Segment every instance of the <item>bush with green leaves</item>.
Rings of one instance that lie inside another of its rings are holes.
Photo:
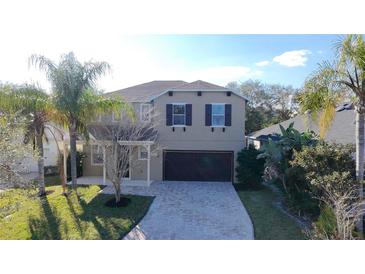
[[[249,189],[256,189],[261,187],[261,183],[264,170],[264,163],[265,163],[264,159],[257,159],[257,157],[260,153],[252,144],[246,149],[241,150],[238,154],[237,161],[238,165],[236,169],[237,176],[236,176],[239,183],[241,187]]]
[[[343,173],[344,172],[349,172],[349,176],[355,179],[355,162],[353,158],[354,148],[352,145],[347,145],[323,143],[313,147],[305,147],[299,152],[294,152],[294,158],[290,163],[292,167],[300,169],[305,179],[311,186],[313,192],[320,188],[323,183],[322,177],[325,176],[331,175],[335,172]],[[339,182],[335,182],[337,187],[347,189],[352,186],[353,182],[346,180],[342,180],[343,185]]]
[[[310,147],[305,147],[300,151],[294,151],[293,159],[290,163],[290,168],[286,171],[288,188],[290,188],[289,193],[288,202],[293,208],[299,212],[314,218],[318,217],[320,210],[320,198],[323,192],[323,187],[334,184],[332,191],[337,190],[338,194],[351,188],[356,184],[355,180],[355,163],[352,155],[354,151],[353,146],[348,145],[321,143],[316,146]],[[342,178],[333,179],[336,173],[341,174]],[[342,177],[346,174],[346,178]]]
[[[270,140],[262,147],[261,152],[257,157],[265,159],[265,164],[264,177],[266,181],[272,181],[278,179],[282,182],[283,187],[287,192],[286,173],[290,166],[290,162],[293,158],[294,151],[300,151],[303,147],[316,145],[318,139],[316,135],[312,132],[305,132],[301,133],[294,128],[294,123],[291,123],[286,129],[280,125],[281,133],[280,139],[276,141]]]

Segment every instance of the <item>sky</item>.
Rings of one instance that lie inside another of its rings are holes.
[[[73,51],[81,61],[95,60],[100,61],[107,61],[113,69],[110,74],[101,78],[98,84],[100,89],[107,92],[154,80],[183,80],[188,81],[203,80],[224,86],[231,81],[244,81],[250,79],[259,79],[266,83],[289,85],[297,88],[301,87],[305,79],[317,66],[322,61],[332,58],[333,50],[333,44],[339,37],[335,35],[115,35],[106,33],[102,38],[92,37],[87,38],[74,35],[63,37],[44,36],[33,39],[28,39],[25,44],[15,39],[1,46],[6,49],[0,51],[0,81],[5,82],[21,83],[26,82],[37,83],[42,87],[49,90],[50,86],[42,73],[33,68],[28,66],[28,57],[34,53],[44,55],[57,62],[61,54]]]

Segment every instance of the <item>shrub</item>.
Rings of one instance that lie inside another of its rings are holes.
[[[287,171],[287,182],[288,188],[291,187],[289,192],[291,195],[288,199],[290,205],[300,212],[302,212],[315,219],[320,213],[320,197],[322,196],[324,186],[329,186],[329,184],[334,184],[332,191],[337,190],[337,194],[353,187],[356,182],[354,181],[355,171],[355,164],[352,157],[353,147],[336,144],[330,144],[322,143],[312,147],[305,147],[300,151],[294,151],[293,159],[290,163],[291,167]],[[334,180],[333,176],[337,176]]]
[[[265,158],[265,165],[264,176],[265,180],[270,181],[276,179],[280,179],[282,183],[285,190],[287,190],[286,181],[286,172],[290,166],[290,162],[293,158],[293,151],[300,151],[303,147],[316,145],[318,140],[317,136],[312,132],[305,132],[301,133],[294,128],[294,123],[291,123],[286,129],[280,125],[281,135],[279,135],[279,140],[275,141],[271,140],[263,146],[258,158]]]
[[[298,130],[294,129],[294,125],[292,122],[287,129],[280,126],[281,134],[278,141],[269,140],[269,142],[263,146],[262,153],[257,157],[265,159],[265,166],[264,177],[266,181],[273,182],[280,182],[281,188],[286,198],[287,203],[290,207],[299,211],[300,214],[303,210],[306,213],[311,212],[311,214],[318,214],[319,210],[316,203],[311,197],[307,183],[304,179],[302,170],[299,168],[291,168],[291,160],[293,159],[295,151],[301,151],[303,148],[316,145],[319,142],[317,136],[312,132],[308,132],[300,133]]]
[[[319,204],[318,200],[313,197],[310,186],[303,175],[304,175],[304,171],[299,167],[290,167],[286,172],[287,187],[287,191],[284,193],[286,197],[286,201],[289,207],[300,215],[305,215],[309,217],[314,218],[318,216],[320,212]]]
[[[76,159],[77,177],[81,177],[83,174],[83,160],[84,160],[86,156],[83,152],[77,151],[76,158]],[[71,164],[70,153],[67,158],[67,172],[68,178],[66,179],[70,180],[71,178]]]
[[[294,152],[294,160],[290,162],[292,166],[301,167],[305,173],[306,179],[310,182],[314,181],[317,177],[332,174],[333,171],[342,172],[350,171],[353,176],[355,176],[355,162],[353,158],[354,148],[352,145],[330,144],[325,143],[312,147],[305,147],[299,153],[298,151]]]
[[[243,188],[254,189],[259,188],[261,185],[262,178],[264,170],[264,163],[265,163],[264,159],[256,159],[260,152],[255,149],[253,145],[249,145],[248,149],[244,149],[239,152],[237,159],[238,165],[236,169],[238,182],[242,185]]]

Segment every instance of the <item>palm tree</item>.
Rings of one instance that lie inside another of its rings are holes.
[[[320,125],[322,138],[334,119],[335,109],[339,101],[350,91],[353,97],[356,111],[356,176],[360,186],[360,195],[363,199],[364,156],[365,150],[364,122],[365,124],[365,43],[362,35],[347,35],[335,44],[336,52],[336,59],[333,63],[326,62],[318,69],[306,83],[304,93],[299,96],[299,101],[302,111],[313,111],[313,113],[320,113]]]
[[[0,109],[13,113],[18,113],[28,118],[26,133],[24,140],[25,144],[32,142],[38,154],[38,171],[39,195],[45,195],[44,166],[44,158],[43,141],[46,137],[45,132],[47,129],[53,134],[51,130],[52,125],[48,124],[56,114],[51,101],[49,95],[39,88],[32,85],[24,85],[20,86],[10,85],[5,85],[0,93]]]
[[[96,119],[97,115],[104,113],[109,113],[114,112],[119,115],[122,108],[130,112],[130,106],[126,103],[118,99],[112,98],[105,98],[99,95],[96,91],[96,80],[110,70],[110,66],[105,62],[88,62],[82,63],[77,60],[72,52],[62,55],[58,64],[47,58],[41,55],[32,55],[29,62],[45,73],[47,78],[52,85],[52,90],[54,98],[54,104],[58,111],[64,115],[65,119],[58,121],[68,128],[70,141],[71,174],[73,190],[77,188],[76,154],[76,141],[78,132],[88,138],[88,133],[86,127],[89,122]]]

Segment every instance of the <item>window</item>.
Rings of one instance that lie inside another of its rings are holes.
[[[223,104],[212,104],[212,126],[225,126],[225,105]]]
[[[180,125],[185,125],[185,124],[186,118],[185,120],[186,114],[185,104],[173,104],[173,112],[172,110],[173,116],[173,126]]]
[[[141,160],[147,160],[148,158],[148,153],[145,147],[138,147],[138,159]]]
[[[146,122],[150,121],[150,104],[141,104],[140,109],[140,120]]]
[[[92,165],[103,165],[103,150],[101,146],[99,145],[92,145],[91,159]]]

